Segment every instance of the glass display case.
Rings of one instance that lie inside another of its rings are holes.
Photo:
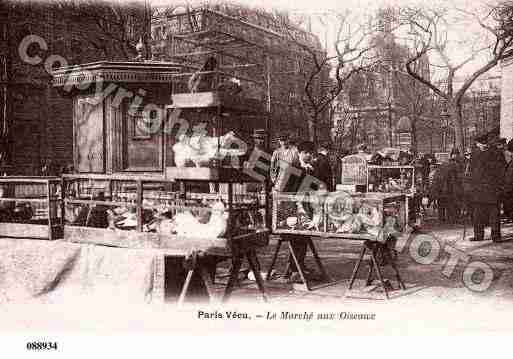
[[[266,206],[265,195],[259,192],[247,193],[241,185],[228,183],[224,191],[218,187],[215,194],[189,191],[193,182],[187,181],[181,186],[177,183],[149,177],[93,175],[64,175],[64,191],[65,219],[64,239],[76,242],[88,242],[123,247],[133,247],[194,250],[207,250],[211,247],[220,247],[232,250],[233,247],[249,245],[265,245],[267,240]]]
[[[402,231],[407,220],[406,195],[399,193],[353,193],[341,191],[326,193],[307,193],[301,194],[275,193],[273,197],[273,233],[280,234],[291,234],[326,237],[335,237],[361,239],[386,240],[388,234]]]
[[[367,191],[370,192],[393,193],[401,193],[410,194],[415,193],[416,183],[416,175],[414,166],[383,166],[367,165]]]
[[[55,240],[61,237],[63,227],[61,201],[61,182],[60,178],[52,177],[18,177],[11,176],[7,177],[0,177],[0,236],[8,237]]]

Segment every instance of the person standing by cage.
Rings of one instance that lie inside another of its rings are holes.
[[[274,190],[280,192],[288,192],[291,182],[288,180],[291,174],[287,169],[290,167],[299,167],[299,155],[297,150],[291,146],[290,138],[287,134],[283,134],[278,137],[279,148],[274,151],[271,157],[270,172],[270,179]]]
[[[305,141],[298,145],[300,168],[301,174],[293,183],[295,192],[300,196],[304,196],[304,200],[296,202],[297,212],[298,216],[305,216],[308,218],[313,218],[316,210],[316,198],[310,195],[316,191],[326,191],[328,185],[321,179],[326,177],[323,171],[326,171],[315,158],[315,147],[313,142]],[[308,238],[301,236],[294,236],[294,240],[290,242],[294,251],[296,258],[289,254],[289,267],[290,281],[296,283],[303,283],[303,279],[300,274],[298,268],[299,264],[306,280],[319,278],[313,271],[307,268],[304,263],[308,247]]]

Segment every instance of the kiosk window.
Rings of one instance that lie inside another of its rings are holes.
[[[162,171],[162,155],[163,151],[162,144],[162,129],[160,116],[162,116],[162,111],[154,109],[150,111],[143,111],[140,109],[134,109],[126,112],[123,139],[124,137],[123,159],[124,169],[128,171]]]

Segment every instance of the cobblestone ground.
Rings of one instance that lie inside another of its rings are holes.
[[[513,300],[513,224],[502,224],[503,242],[497,243],[487,240],[480,242],[472,242],[473,232],[470,224],[464,225],[440,225],[436,222],[424,227],[421,231],[403,236],[396,246],[399,251],[398,267],[407,288],[403,291],[398,289],[393,271],[389,268],[385,268],[384,277],[389,278],[394,289],[390,293],[391,300],[397,302],[429,299],[454,302],[504,299]],[[375,280],[372,287],[365,287],[364,282],[367,272],[367,263],[360,268],[358,278],[352,290],[348,290],[349,279],[360,252],[362,242],[353,240],[331,239],[320,239],[314,241],[326,269],[332,280],[331,284],[323,285],[315,282],[314,290],[306,292],[298,285],[290,285],[283,278],[268,282],[266,286],[272,302],[284,303],[293,302],[345,301],[350,302],[371,300],[380,301],[384,299],[384,293]],[[272,238],[270,246],[260,251],[259,256],[263,270],[268,269],[278,240]],[[241,299],[253,297],[257,288],[246,281],[242,288],[235,293],[235,298]],[[277,271],[284,272],[288,259],[288,249],[283,245],[278,258]],[[316,268],[312,258],[308,256],[305,264],[310,268]],[[486,275],[493,273],[493,279],[487,281]],[[488,228],[484,237],[489,239],[490,233]]]

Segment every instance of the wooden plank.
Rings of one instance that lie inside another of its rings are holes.
[[[91,174],[78,174],[80,175],[72,174],[63,174],[62,177],[68,181],[91,180],[117,181],[135,181],[139,179],[145,182],[160,182],[164,183],[167,182],[163,175],[147,174],[140,174],[142,173],[134,174]]]
[[[101,228],[70,226],[64,226],[64,240],[77,243],[84,243],[102,245],[125,248],[159,248],[159,239],[157,234],[132,231],[112,230]]]
[[[366,240],[371,240],[376,239],[372,235],[364,233],[341,233],[329,232],[313,231],[295,230],[277,229],[273,230],[273,234],[289,234],[309,236],[323,238],[338,238],[345,239]]]
[[[30,203],[28,202],[37,203],[48,203],[48,198],[34,198],[14,197],[0,197],[0,202],[11,201],[21,202],[25,202]],[[52,198],[49,200],[53,201],[57,201],[60,199],[56,198]]]
[[[64,231],[64,240],[77,243],[85,243],[110,246],[123,248],[146,249],[156,249],[161,250],[162,254],[176,256],[186,256],[196,251],[202,251],[206,253],[225,255],[229,255],[229,250],[232,244],[245,251],[252,248],[256,248],[264,246],[268,244],[268,237],[269,231],[263,231],[242,236],[235,237],[235,239],[217,238],[210,239],[196,238],[182,238],[175,235],[160,235],[156,233],[144,232],[139,232],[132,230],[113,230],[101,228],[70,226],[65,226]]]
[[[259,183],[261,182],[243,172],[243,169],[233,168],[194,167],[187,167],[183,168],[173,167],[166,167],[166,178],[175,180],[196,181],[223,182],[222,183],[248,182]]]
[[[25,238],[46,239],[51,239],[48,225],[31,224],[21,223],[4,223],[0,223],[0,236],[3,237]]]
[[[171,108],[194,108],[215,107],[220,105],[220,100],[217,92],[199,92],[195,93],[190,93],[172,94],[172,103]]]
[[[32,176],[6,176],[4,177],[0,177],[0,183],[31,183],[45,184],[50,182],[51,183],[56,183],[60,182],[60,178],[56,177],[52,177]]]

